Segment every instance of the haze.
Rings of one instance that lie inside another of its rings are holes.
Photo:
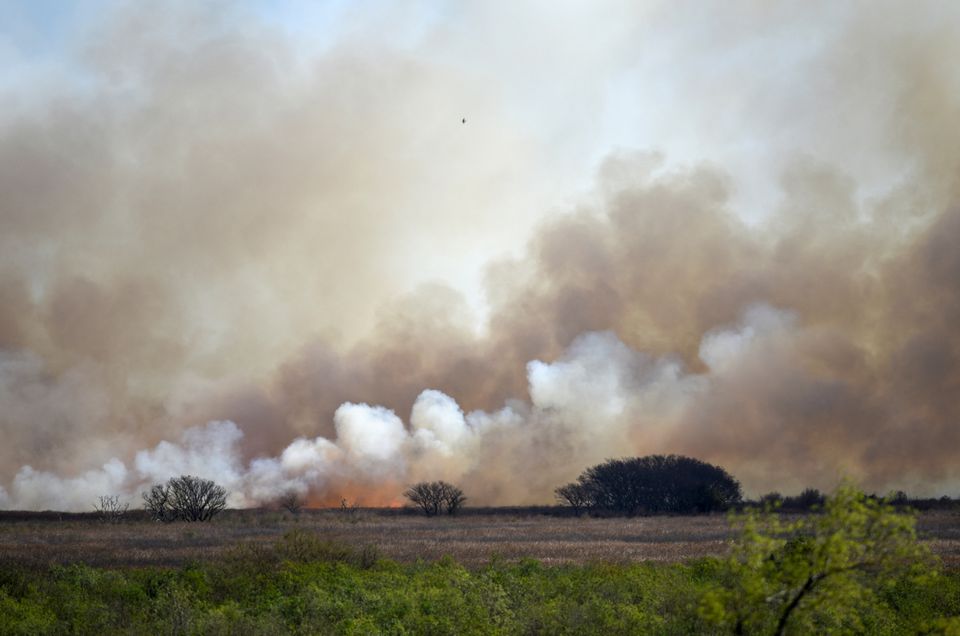
[[[0,508],[88,510],[99,494],[118,494],[136,503],[144,486],[186,472],[217,480],[231,491],[231,506],[259,505],[292,488],[314,503],[396,504],[405,485],[421,478],[460,483],[474,505],[550,503],[554,488],[608,457],[679,452],[721,465],[742,481],[748,494],[831,487],[847,475],[867,489],[956,496],[960,489],[960,166],[960,6],[945,2],[590,2],[240,2],[0,2]]]

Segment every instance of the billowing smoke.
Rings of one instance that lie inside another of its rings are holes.
[[[569,169],[527,133],[475,70],[463,73],[403,43],[373,49],[346,38],[305,59],[281,33],[248,24],[229,12],[188,8],[157,17],[139,8],[114,10],[82,47],[83,74],[0,91],[0,300],[0,507],[86,509],[102,493],[134,497],[147,485],[184,472],[213,478],[231,490],[231,505],[254,505],[295,489],[317,504],[356,500],[371,505],[396,503],[405,485],[420,478],[456,480],[475,504],[541,503],[589,464],[626,454],[683,453],[722,464],[752,492],[830,486],[847,474],[870,488],[956,494],[960,486],[960,140],[960,76],[950,61],[960,55],[960,15],[935,3],[907,10],[894,5],[827,16],[814,46],[787,45],[781,77],[757,51],[730,48],[737,37],[817,22],[803,6],[729,14],[709,38],[664,8],[632,17],[654,31],[682,33],[708,67],[683,66],[682,73],[715,72],[714,100],[697,103],[713,133],[732,128],[778,169],[761,215],[743,209],[745,174],[719,156],[680,166],[655,152],[607,151],[592,186],[553,213],[531,208],[552,203],[542,192]],[[438,125],[465,102],[485,114],[477,129]],[[460,285],[469,271],[483,271],[484,309]],[[469,9],[481,29],[485,9]]]
[[[394,503],[405,484],[422,479],[443,479],[470,484],[473,495],[480,501],[538,502],[580,462],[596,462],[625,448],[662,446],[681,421],[687,408],[749,355],[750,350],[789,328],[790,316],[764,305],[749,309],[741,325],[706,335],[699,352],[709,371],[691,375],[676,357],[657,358],[631,349],[610,331],[581,334],[553,364],[534,360],[527,365],[530,402],[512,401],[493,413],[480,410],[465,413],[454,398],[431,388],[417,395],[406,425],[394,412],[382,406],[344,402],[334,413],[335,437],[297,438],[276,457],[258,457],[246,464],[240,448],[244,433],[231,421],[217,421],[185,430],[177,442],[164,441],[135,455],[131,469],[114,457],[101,468],[68,480],[24,466],[13,479],[13,499],[32,507],[49,500],[45,493],[58,492],[60,506],[102,492],[130,492],[180,474],[193,474],[217,480],[231,491],[233,505],[246,506],[273,501],[289,490],[313,496],[316,503],[334,503],[344,497]]]

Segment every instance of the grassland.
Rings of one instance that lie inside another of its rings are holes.
[[[0,513],[0,636],[7,634],[557,634],[730,634],[729,626],[714,624],[702,608],[705,595],[730,583],[722,561],[732,535],[724,515],[596,519],[555,516],[526,511],[473,512],[453,518],[429,518],[387,510],[305,511],[298,515],[261,510],[229,511],[206,524],[159,524],[135,515],[118,524],[104,524],[91,515],[62,515],[55,513]],[[866,596],[851,597],[849,611],[833,622],[816,622],[818,633],[945,634],[960,628],[960,512],[938,511],[919,515],[920,535],[947,565],[943,574],[930,578],[903,578]],[[805,633],[810,623],[787,633]]]
[[[294,529],[357,548],[373,545],[387,558],[400,563],[434,561],[448,555],[464,565],[475,566],[497,559],[511,561],[529,557],[545,564],[610,562],[619,563],[651,561],[675,563],[702,557],[724,555],[732,534],[725,515],[594,518],[540,514],[535,510],[505,510],[432,518],[390,510],[306,510],[297,515],[266,510],[231,510],[205,524],[160,524],[135,515],[119,524],[103,524],[92,515],[63,515],[55,513],[0,513],[0,562],[40,565],[80,563],[102,567],[145,566],[179,566],[193,561],[212,559],[239,544],[270,544]],[[919,534],[948,567],[960,567],[960,509],[923,512],[918,517]]]

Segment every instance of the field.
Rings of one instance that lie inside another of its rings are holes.
[[[55,513],[0,513],[0,561],[38,565],[80,563],[102,567],[143,566],[177,566],[199,560],[212,559],[240,544],[272,544],[290,531],[297,530],[356,548],[373,545],[385,557],[401,563],[435,561],[446,555],[468,566],[482,565],[494,559],[513,561],[527,557],[545,564],[608,562],[676,562],[724,554],[732,534],[725,515],[635,517],[631,519],[574,517],[537,514],[537,510],[506,510],[471,512],[455,517],[426,517],[394,510],[307,510],[297,514],[264,510],[230,510],[206,524],[161,524],[136,516],[118,524],[104,524],[91,515],[63,515]],[[923,512],[918,517],[919,534],[950,569],[960,567],[960,509]]]
[[[93,516],[52,513],[0,513],[0,634],[329,634],[737,634],[736,616],[743,616],[749,633],[772,633],[778,615],[767,601],[723,596],[738,580],[722,559],[733,535],[724,516],[579,518],[526,510],[499,510],[430,519],[396,510],[305,511],[298,515],[263,510],[227,511],[208,524],[160,524],[134,514],[119,524],[105,524]],[[943,509],[919,516],[921,536],[946,565],[942,575],[904,574],[876,588],[857,588],[857,577],[799,609],[787,633],[870,633],[875,634],[956,633],[960,622],[960,513]]]

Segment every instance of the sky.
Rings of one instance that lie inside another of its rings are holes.
[[[960,494],[960,296],[958,150],[960,11],[948,2],[440,2],[133,2],[117,0],[0,2],[0,349],[0,508],[87,510],[100,494],[117,494],[135,503],[146,485],[186,472],[224,482],[235,506],[262,505],[293,489],[318,506],[348,497],[369,505],[396,505],[406,483],[441,478],[458,482],[477,505],[549,503],[556,488],[607,457],[679,452],[720,464],[741,480],[748,494],[832,487],[845,475],[878,492],[898,488],[925,495]]]

